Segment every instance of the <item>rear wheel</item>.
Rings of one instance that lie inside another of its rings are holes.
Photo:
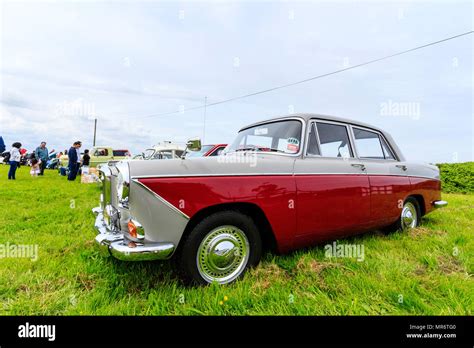
[[[420,217],[420,210],[419,205],[416,199],[410,197],[406,200],[402,209],[399,225],[400,225],[400,229],[404,230],[414,228],[419,225]]]
[[[229,283],[242,276],[248,268],[257,265],[261,257],[261,241],[258,229],[252,218],[237,211],[222,211],[209,216],[196,225],[187,238],[183,242],[182,248],[177,256],[179,268],[186,280],[200,284],[206,284],[214,282],[221,284]]]
[[[393,224],[383,229],[387,232],[399,230],[407,230],[419,226],[421,218],[421,210],[418,202],[414,197],[410,197],[405,200],[400,215],[397,221]]]

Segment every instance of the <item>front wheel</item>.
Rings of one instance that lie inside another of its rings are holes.
[[[214,282],[221,284],[227,284],[239,278],[250,267],[257,265],[261,257],[261,240],[258,229],[252,218],[237,211],[222,211],[209,216],[196,225],[189,235],[182,241],[183,245],[177,256],[180,270],[187,280],[200,284],[206,284]]]

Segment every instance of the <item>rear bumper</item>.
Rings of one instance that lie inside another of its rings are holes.
[[[143,261],[167,259],[173,254],[175,248],[174,244],[166,242],[155,243],[149,242],[140,243],[127,240],[121,232],[111,231],[107,226],[104,219],[103,214],[100,208],[94,208],[93,212],[97,215],[95,223],[95,228],[98,233],[95,239],[101,253],[106,256],[112,256],[120,260],[127,261]]]
[[[446,201],[440,200],[438,201],[434,201],[433,203],[433,207],[437,209],[438,208],[442,208],[447,206],[448,204],[448,202]]]

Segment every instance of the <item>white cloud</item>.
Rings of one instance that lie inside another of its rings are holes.
[[[92,113],[98,118],[98,143],[131,148],[136,153],[161,140],[184,140],[202,133],[203,110],[163,117],[145,118],[141,116],[177,110],[183,105],[186,109],[203,103],[204,96],[213,102],[343,68],[344,59],[351,65],[471,29],[470,3],[419,3],[403,2],[390,4],[337,2],[192,2],[177,3],[156,1],[134,2],[108,2],[94,1],[68,3],[50,2],[7,2],[3,4],[0,131],[8,143],[21,139],[32,147],[44,138],[57,149],[67,146],[81,138],[89,148],[92,141]],[[207,109],[206,142],[230,142],[238,129],[247,123],[288,112],[289,104],[299,111],[333,114],[375,123],[391,132],[411,158],[433,161],[450,161],[452,152],[458,152],[459,161],[472,159],[472,103],[472,39],[464,38],[412,54],[286,89]],[[396,101],[415,101],[421,103],[423,116],[421,120],[379,117],[379,104],[390,99]],[[458,65],[453,68],[452,57],[457,59]],[[184,10],[184,18],[179,18],[179,10]],[[241,64],[234,66],[236,56]]]

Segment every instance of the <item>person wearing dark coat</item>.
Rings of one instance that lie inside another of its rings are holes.
[[[73,181],[75,180],[79,169],[78,155],[78,151],[77,151],[81,146],[81,142],[78,141],[77,140],[69,150],[68,153],[68,167],[69,169],[68,180]]]

